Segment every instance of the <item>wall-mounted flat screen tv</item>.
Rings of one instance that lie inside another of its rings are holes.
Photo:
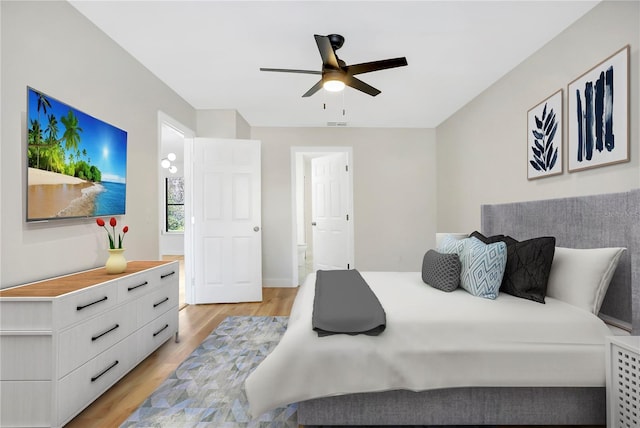
[[[111,125],[28,86],[27,121],[27,188],[26,221],[39,221],[56,219],[120,215],[125,214],[126,184],[127,132]]]

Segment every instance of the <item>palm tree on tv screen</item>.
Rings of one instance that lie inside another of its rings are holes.
[[[91,164],[91,159],[87,147],[80,147],[83,143],[81,135],[84,131],[79,122],[83,116],[71,108],[55,100],[51,100],[42,93],[29,89],[34,98],[30,98],[33,106],[34,116],[30,116],[28,134],[28,165],[33,168],[55,172],[95,182],[101,181],[102,174],[98,167]],[[87,132],[91,133],[91,127],[89,123]]]
[[[40,150],[42,143],[42,130],[40,124],[41,123],[40,116],[41,112],[47,115],[47,109],[51,109],[51,104],[44,94],[40,93],[37,93],[37,113],[38,111],[37,131],[33,130],[36,132],[36,143],[35,141],[37,152],[37,166],[39,169]]]
[[[62,138],[65,144],[65,149],[68,150],[77,151],[81,139],[79,134],[83,131],[79,124],[78,120],[72,110],[68,110],[67,116],[61,117],[61,121],[66,128]]]

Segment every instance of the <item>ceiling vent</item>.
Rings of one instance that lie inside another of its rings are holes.
[[[331,121],[327,122],[327,124],[328,127],[345,127],[347,126],[347,122],[342,122]]]

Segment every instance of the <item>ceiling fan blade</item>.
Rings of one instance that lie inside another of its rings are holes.
[[[327,66],[333,69],[339,70],[340,68],[337,57],[334,51],[328,36],[314,35],[321,57],[323,62],[323,66]]]
[[[320,80],[311,88],[304,94],[303,93],[302,97],[308,97],[314,94],[318,91],[323,87],[323,82],[324,81]]]
[[[381,91],[354,77],[349,75],[344,75],[344,84],[353,88],[361,91],[372,96],[375,96],[381,93]]]
[[[314,74],[321,75],[323,71],[307,70],[288,69],[266,68],[260,68],[260,71],[277,72],[297,73],[308,74]]]
[[[362,63],[353,65],[349,65],[346,69],[347,73],[351,75],[355,75],[369,72],[392,68],[399,67],[407,65],[407,61],[405,57],[396,58]]]

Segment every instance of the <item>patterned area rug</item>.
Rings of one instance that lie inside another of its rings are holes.
[[[172,428],[193,427],[235,428],[244,427],[270,427],[279,428],[298,427],[295,405],[277,409],[263,415],[258,419],[252,420],[248,412],[248,405],[244,390],[244,382],[249,373],[268,355],[277,344],[286,329],[288,317],[263,317],[235,316],[226,318],[203,342],[142,404],[120,427],[168,427]]]

